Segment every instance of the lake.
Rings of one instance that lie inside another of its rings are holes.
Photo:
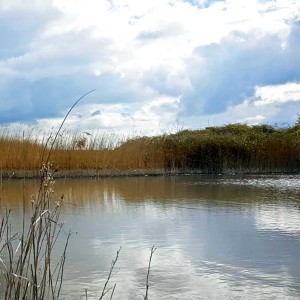
[[[143,299],[145,289],[150,250],[153,245],[157,248],[152,258],[149,282],[149,299],[300,299],[300,175],[248,176],[186,176],[135,177],[92,179],[56,179],[55,191],[58,196],[64,195],[63,214],[61,218],[65,223],[66,230],[71,228],[73,232],[68,250],[62,294],[60,299],[85,299],[85,289],[89,299],[99,299],[113,259],[115,258],[117,250],[121,247],[113,278],[109,283],[110,288],[116,283],[115,293],[113,299]],[[23,199],[30,205],[30,195],[37,192],[38,180],[13,180],[5,183],[2,194],[1,207],[12,207],[12,221],[15,227],[20,223]],[[109,299],[109,292],[104,299]]]

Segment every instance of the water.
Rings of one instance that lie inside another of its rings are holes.
[[[150,283],[149,299],[300,299],[300,176],[275,176],[186,176],[64,180],[58,180],[55,185],[58,198],[64,193],[63,218],[66,227],[77,233],[72,236],[68,250],[63,289],[61,299],[85,299],[85,288],[89,299],[99,299],[104,284],[117,250],[121,247],[120,255],[115,269],[116,273],[110,281],[109,286],[117,284],[113,299],[143,299],[150,249],[154,244],[157,249],[153,256],[150,272]],[[33,181],[11,181],[6,184],[2,194],[1,207],[9,206],[13,208],[14,224],[20,222],[21,209],[23,198],[29,199],[38,183]],[[104,299],[110,299],[108,294]]]

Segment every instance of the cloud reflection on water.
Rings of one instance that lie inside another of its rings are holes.
[[[171,297],[183,299],[249,299],[293,299],[300,295],[300,266],[298,261],[300,245],[299,230],[300,217],[299,210],[298,183],[299,176],[287,177],[225,178],[221,176],[179,176],[177,177],[129,178],[70,180],[57,180],[56,194],[65,193],[65,199],[63,220],[78,233],[71,241],[65,273],[64,299],[73,299],[88,289],[89,299],[95,299],[99,296],[112,260],[118,248],[122,247],[117,267],[118,271],[112,282],[117,282],[116,299],[142,299],[145,285],[147,267],[151,245],[158,247],[153,258],[150,281],[150,298],[155,299],[167,299]],[[21,197],[16,197],[16,193],[22,193],[22,182],[14,182],[6,187],[7,197],[2,204],[9,203],[9,197],[19,198],[10,204],[17,209]],[[34,190],[35,182],[28,182],[26,193],[30,195]],[[289,182],[289,185],[276,185],[276,182]]]

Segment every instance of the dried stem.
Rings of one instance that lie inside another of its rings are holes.
[[[54,191],[54,183],[53,174],[49,160],[53,148],[58,135],[68,116],[77,103],[83,98],[93,91],[90,91],[78,99],[69,110],[62,122],[53,140],[45,163],[42,163],[42,167],[40,171],[40,181],[39,190],[37,196],[32,198],[31,213],[31,218],[26,222],[28,218],[25,211],[25,202],[23,198],[23,217],[21,233],[13,233],[11,229],[10,218],[10,210],[6,209],[0,224],[0,283],[4,288],[0,293],[0,297],[6,300],[15,299],[30,299],[35,300],[47,298],[52,299],[58,299],[62,287],[67,248],[72,232],[68,232],[63,252],[60,259],[55,266],[54,251],[55,245],[63,229],[63,224],[59,223],[61,208],[58,201],[53,201]],[[3,184],[0,189],[3,190]],[[17,247],[13,246],[17,243]]]
[[[144,300],[148,300],[148,296],[149,284],[150,271],[151,265],[152,257],[157,248],[156,249],[154,245],[153,245],[151,249],[151,251],[149,261],[147,274],[146,281],[146,292],[144,298]]]
[[[95,89],[93,89],[82,96],[74,103],[65,116],[58,130],[57,131],[55,136],[51,144],[50,150],[47,157],[46,162],[48,162],[52,151],[56,140],[66,120],[69,115],[73,109],[77,104],[80,101],[89,94],[95,91]]]
[[[112,288],[107,289],[107,286],[110,280],[114,275],[115,274],[112,274],[115,267],[117,261],[119,257],[119,254],[121,250],[121,246],[117,252],[116,256],[114,260],[112,260],[111,267],[106,281],[103,288],[101,296],[100,296],[99,300],[103,299],[103,298]],[[115,290],[115,285],[112,292],[111,297],[111,299],[113,295]]]

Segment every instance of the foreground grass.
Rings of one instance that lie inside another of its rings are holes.
[[[22,227],[20,231],[13,231],[10,217],[11,209],[6,208],[5,211],[1,211],[0,226],[0,297],[6,299],[59,299],[62,286],[67,247],[72,233],[70,229],[67,234],[64,230],[64,224],[60,221],[61,205],[64,196],[59,198],[54,192],[54,183],[53,176],[56,170],[52,171],[50,159],[62,151],[72,153],[77,149],[83,149],[86,145],[86,139],[76,138],[71,149],[67,147],[66,139],[62,135],[58,138],[67,117],[78,102],[93,91],[93,90],[82,96],[74,103],[65,116],[59,128],[54,135],[50,134],[45,143],[41,144],[32,139],[25,139],[24,133],[21,141],[13,137],[1,135],[0,143],[2,154],[6,154],[7,164],[13,158],[19,159],[14,166],[22,168],[26,159],[35,158],[40,159],[41,167],[39,171],[40,184],[36,195],[32,195],[31,202],[31,214],[28,222],[23,201],[23,208]],[[116,285],[110,288],[106,287],[112,277],[112,273],[119,256],[119,250],[113,262],[99,300],[112,290],[110,296],[112,300]],[[54,251],[59,237],[62,232],[66,233],[65,244],[59,260],[55,259]],[[151,250],[146,281],[146,292],[143,300],[148,300],[149,276],[152,257],[155,250],[154,245]],[[3,166],[7,166],[4,159],[1,163],[1,175]],[[34,159],[34,165],[24,164],[29,168],[36,165]],[[2,177],[1,178],[1,187],[0,192],[3,192]],[[85,297],[88,299],[87,288]]]
[[[63,171],[72,171],[81,175],[85,175],[84,170],[96,170],[103,174],[115,174],[125,172],[149,172],[159,170],[164,173],[186,171],[190,170],[205,173],[252,172],[285,172],[294,173],[300,171],[300,117],[295,125],[284,129],[266,125],[249,126],[245,124],[232,124],[221,127],[210,127],[203,130],[185,130],[172,134],[164,134],[152,137],[140,137],[132,138],[126,141],[112,135],[100,135],[78,134],[72,135],[65,133],[58,138],[50,155],[50,161],[54,161],[57,169]],[[5,171],[37,171],[40,167],[40,163],[49,153],[49,149],[44,147],[48,141],[35,139],[31,136],[26,138],[8,135],[1,135],[0,140],[0,170]]]
[[[0,298],[5,300],[18,299],[30,299],[34,300],[49,299],[57,300],[61,298],[61,293],[64,281],[64,273],[69,241],[73,233],[70,229],[66,231],[66,225],[61,220],[61,215],[64,199],[55,193],[55,182],[53,178],[54,173],[51,169],[51,164],[48,162],[43,164],[40,173],[40,182],[36,189],[36,193],[32,195],[30,201],[32,206],[27,206],[26,202],[30,200],[23,198],[22,217],[17,227],[14,219],[12,209],[0,207]],[[113,286],[112,279],[116,272],[115,267],[119,257],[120,248],[112,262],[102,289],[99,289],[99,295],[96,299],[113,299],[116,287],[116,282]],[[156,249],[153,245],[151,249],[148,265],[145,275],[145,294],[142,299],[149,300],[149,280],[152,257]],[[85,299],[89,299],[88,287],[85,290]]]

